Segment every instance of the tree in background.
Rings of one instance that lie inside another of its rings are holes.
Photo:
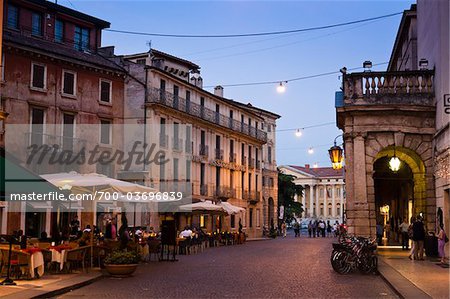
[[[300,185],[296,185],[294,182],[295,177],[291,175],[283,174],[278,168],[278,207],[284,206],[284,221],[287,223],[291,223],[295,219],[294,216],[300,216],[303,211],[302,203],[294,200],[295,194],[299,199],[302,196],[304,188]]]

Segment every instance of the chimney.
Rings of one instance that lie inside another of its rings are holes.
[[[113,46],[106,46],[104,47],[99,47],[98,49],[98,53],[103,56],[109,58],[110,58],[114,57],[114,53],[115,47]]]
[[[214,93],[215,95],[223,98],[223,87],[219,85],[214,88]]]
[[[308,169],[310,168],[310,164],[305,164],[305,168]]]

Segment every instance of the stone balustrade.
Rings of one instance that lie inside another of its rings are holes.
[[[414,105],[419,105],[430,106],[434,105],[434,71],[430,70],[422,70],[418,71],[379,72],[364,72],[348,74],[344,76],[344,106],[375,104],[391,104]]]

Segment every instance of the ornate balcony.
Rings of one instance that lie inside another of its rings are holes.
[[[159,139],[159,143],[160,147],[164,148],[168,148],[168,135],[166,134],[161,134],[160,132]]]
[[[229,162],[232,163],[236,163],[237,161],[236,157],[237,157],[236,153],[230,153],[229,158]]]
[[[210,123],[224,127],[234,131],[256,139],[261,142],[267,142],[267,133],[256,128],[216,112],[191,101],[187,101],[179,96],[175,96],[171,93],[155,88],[150,88],[147,99],[147,103],[154,104],[158,104],[187,114],[194,117],[202,119]]]
[[[208,157],[208,155],[209,149],[207,145],[201,144],[199,146],[199,155],[203,157]]]
[[[230,198],[235,197],[235,190],[229,187],[217,186],[214,192],[214,198],[224,201],[228,200]]]
[[[261,161],[257,160],[256,163],[256,169],[259,170],[261,169]]]
[[[243,199],[247,201],[251,204],[255,204],[259,202],[260,200],[261,192],[259,191],[251,191],[245,190],[243,194]]]
[[[254,169],[255,167],[255,158],[251,158],[249,159],[249,163],[248,165],[249,169]]]
[[[183,142],[181,138],[172,138],[172,146],[173,150],[178,151],[182,151],[182,144]]]
[[[204,196],[208,196],[208,186],[206,185],[200,185],[200,195]]]
[[[217,149],[216,147],[215,152],[214,158],[217,160],[222,160],[223,162],[224,158],[224,151],[221,149]]]
[[[336,108],[361,105],[399,105],[434,106],[434,88],[433,84],[434,75],[434,71],[430,70],[422,70],[418,71],[379,72],[365,72],[346,74],[344,77],[344,97],[336,95]]]

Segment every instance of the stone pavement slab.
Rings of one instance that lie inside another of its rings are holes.
[[[425,296],[435,298],[449,298],[450,280],[449,276],[450,272],[448,268],[441,267],[438,263],[438,259],[434,258],[428,258],[424,261],[412,261],[408,259],[409,251],[383,249],[379,251],[380,261],[380,272],[399,293],[403,298],[425,298]]]
[[[16,280],[17,286],[0,286],[0,298],[5,299],[14,299],[37,298],[46,298],[69,291],[69,290],[86,285],[102,277],[101,271],[93,269],[88,273],[67,274],[45,275],[39,279],[29,280]]]

